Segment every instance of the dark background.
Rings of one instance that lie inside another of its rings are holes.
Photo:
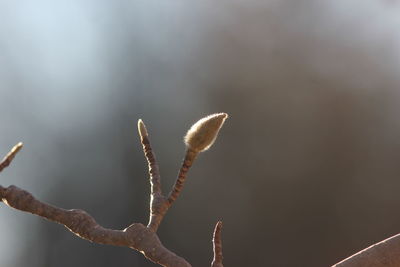
[[[216,112],[227,112],[230,116],[213,147],[198,158],[190,172],[184,191],[167,215],[159,231],[160,238],[166,246],[196,266],[209,266],[212,256],[211,236],[216,220],[223,219],[224,266],[329,266],[363,248],[399,232],[400,144],[400,76],[400,8],[396,1],[348,0],[331,1],[317,0],[276,0],[132,1],[0,1],[0,150],[3,155],[20,140],[26,145],[12,165],[1,174],[1,185],[14,184],[27,190],[43,201],[66,208],[84,208],[104,227],[122,229],[134,222],[147,223],[149,194],[146,164],[136,132],[136,119],[141,118],[146,122],[160,166],[165,192],[171,188],[184,153],[183,136],[192,123],[205,115]],[[154,266],[139,253],[130,249],[93,244],[75,237],[61,226],[0,205],[0,250],[1,266],[19,267],[108,266]]]

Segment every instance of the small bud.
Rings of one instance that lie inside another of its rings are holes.
[[[141,138],[146,137],[144,136],[148,136],[148,133],[145,125],[141,119],[139,119],[138,122],[138,131]]]
[[[19,143],[15,145],[12,149],[10,153],[15,154],[21,150],[23,146],[23,144],[24,143],[20,142]]]
[[[225,113],[216,113],[203,118],[196,122],[189,130],[184,138],[185,143],[189,149],[193,150],[197,152],[202,152],[210,148],[214,142],[217,136],[219,131],[228,115]]]

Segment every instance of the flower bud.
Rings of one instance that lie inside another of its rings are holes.
[[[214,142],[217,136],[219,131],[228,115],[225,113],[216,113],[203,118],[196,122],[189,130],[184,138],[185,143],[189,149],[193,150],[197,152],[202,152],[210,148]]]

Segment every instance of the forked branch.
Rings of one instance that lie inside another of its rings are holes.
[[[210,115],[202,119],[192,126],[185,137],[185,142],[188,147],[176,181],[167,198],[162,194],[161,181],[158,164],[150,144],[148,133],[142,120],[138,120],[138,129],[144,153],[148,163],[151,191],[150,212],[149,221],[147,227],[140,223],[133,223],[123,230],[116,230],[104,228],[97,223],[93,217],[83,210],[75,209],[67,210],[44,203],[34,198],[32,194],[15,186],[4,187],[0,186],[0,200],[7,205],[16,209],[34,214],[63,225],[79,237],[95,243],[128,247],[141,252],[150,260],[163,266],[170,267],[188,267],[192,266],[184,259],[163,246],[156,232],[165,214],[179,195],[187,176],[188,171],[199,153],[208,149],[214,141],[224,121],[228,116],[224,113]],[[332,266],[333,267],[400,267],[400,234],[399,234],[375,244],[355,254]],[[222,221],[216,224],[213,236],[213,248],[214,256],[211,267],[223,267],[222,260],[222,248],[221,235]],[[0,173],[10,164],[23,145],[18,142],[0,163]]]
[[[101,226],[86,211],[75,209],[67,210],[44,203],[34,198],[32,194],[15,186],[4,187],[0,186],[0,196],[3,203],[16,209],[34,214],[63,225],[79,237],[95,243],[128,247],[139,251],[152,261],[166,267],[188,267],[192,266],[183,258],[178,256],[163,246],[156,232],[164,216],[181,192],[188,171],[198,153],[210,148],[227,116],[224,112],[211,115],[202,119],[192,126],[185,139],[188,148],[176,182],[167,198],[162,194],[161,181],[158,164],[150,144],[147,130],[142,120],[138,120],[138,129],[145,156],[148,162],[151,190],[150,212],[149,221],[147,227],[140,223],[134,223],[122,230],[107,229]],[[222,256],[220,231],[222,222],[218,222],[215,229],[213,238],[214,248],[214,259],[211,267],[222,267]],[[19,143],[9,152],[0,164],[0,172],[11,163],[17,153],[22,147],[22,143]]]

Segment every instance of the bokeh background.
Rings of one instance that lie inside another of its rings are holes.
[[[228,112],[230,116],[214,146],[199,157],[191,170],[183,193],[167,215],[159,231],[163,244],[197,266],[209,266],[212,256],[211,236],[215,221],[224,220],[223,238],[225,266],[329,266],[363,248],[400,231],[400,119],[400,4],[389,0],[276,0],[162,1],[119,0],[0,1],[0,150],[2,155],[20,140],[26,145],[12,165],[1,174],[1,185],[14,184],[31,192],[41,200],[66,208],[84,208],[104,227],[122,229],[134,222],[147,223],[149,192],[146,164],[136,132],[136,119],[141,118],[146,122],[161,169],[164,191],[169,190],[174,182],[184,151],[183,136],[192,123],[203,116],[215,112]],[[129,249],[93,244],[75,237],[61,226],[0,205],[0,250],[1,266],[11,267],[118,266],[155,266],[138,253]]]

